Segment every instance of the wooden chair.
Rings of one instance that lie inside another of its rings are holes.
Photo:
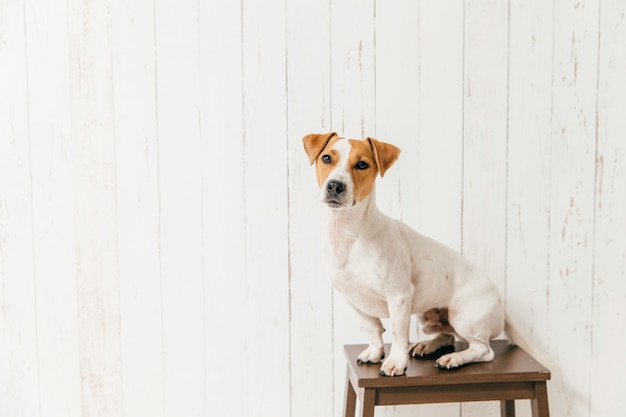
[[[344,351],[348,362],[345,400],[344,405],[345,417],[354,417],[357,397],[360,401],[360,417],[373,417],[375,406],[392,405],[479,401],[501,401],[501,416],[506,417],[515,417],[514,401],[520,399],[531,399],[532,417],[549,417],[548,398],[546,382],[551,376],[550,371],[540,364],[521,348],[509,345],[505,340],[495,340],[491,344],[496,356],[492,362],[469,364],[454,370],[442,370],[434,367],[434,360],[409,359],[406,375],[398,377],[385,377],[378,374],[380,364],[357,364],[357,356],[367,345],[344,345]],[[458,342],[454,349],[459,350],[464,346]],[[389,345],[385,345],[385,352],[389,354]]]

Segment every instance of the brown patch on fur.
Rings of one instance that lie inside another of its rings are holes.
[[[376,163],[380,172],[382,178],[387,169],[393,165],[398,158],[401,150],[395,146],[384,142],[379,141],[373,138],[368,137],[365,141],[369,143],[372,149]]]
[[[423,313],[423,316],[426,321],[423,325],[423,329],[424,333],[429,334],[443,332],[451,333],[454,332],[454,328],[450,325],[449,320],[448,313],[449,315],[448,308],[433,308]]]
[[[375,160],[375,156],[368,142],[360,140],[349,139],[351,147],[348,164],[354,185],[353,198],[357,203],[362,200],[372,192],[378,172],[377,164]],[[366,162],[370,167],[363,170],[357,168],[358,163],[362,161]]]
[[[334,143],[341,139],[336,135],[328,141],[326,145],[320,152],[317,157],[316,164],[316,173],[318,184],[321,187],[326,180],[331,171],[333,170],[340,161],[340,155],[338,151],[333,148]],[[324,155],[329,155],[331,158],[331,162],[327,163],[323,162],[322,159]]]
[[[337,136],[335,132],[330,132],[325,134],[311,134],[304,136],[302,140],[304,145],[305,151],[309,157],[310,164],[312,165],[316,160],[320,154],[327,145],[331,138]]]

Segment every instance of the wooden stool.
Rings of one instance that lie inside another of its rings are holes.
[[[501,416],[506,417],[515,417],[514,401],[518,399],[531,399],[532,417],[549,417],[548,400],[546,381],[550,379],[550,371],[535,360],[521,348],[508,345],[508,341],[496,340],[490,343],[496,355],[492,362],[469,364],[454,370],[442,370],[434,367],[434,360],[409,359],[406,374],[399,377],[385,377],[378,374],[380,364],[357,364],[357,356],[367,345],[344,345],[344,351],[348,362],[345,401],[345,417],[354,417],[357,395],[361,404],[360,417],[373,417],[375,405],[394,405],[498,400],[501,404]],[[457,342],[454,349],[459,350],[467,346]],[[385,352],[389,354],[389,345],[385,345]]]

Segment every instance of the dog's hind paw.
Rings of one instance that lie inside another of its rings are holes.
[[[422,357],[430,354],[436,351],[439,347],[427,342],[419,342],[410,347],[409,352],[410,356],[415,357]]]
[[[442,356],[446,354],[451,353],[455,351],[455,345],[451,345],[449,346],[444,346],[430,353],[426,353],[418,354],[411,353],[411,355],[414,359],[423,360],[437,360]]]
[[[455,369],[460,367],[464,364],[462,361],[461,355],[455,354],[446,354],[441,357],[435,362],[435,366],[440,369],[450,370],[451,369]]]
[[[446,333],[442,333],[433,339],[416,343],[412,345],[409,349],[409,353],[411,357],[418,358],[423,358],[435,353],[439,353],[438,351],[443,348],[452,348],[451,352],[454,351],[454,336]],[[444,353],[449,353],[447,352],[441,352],[440,356]]]

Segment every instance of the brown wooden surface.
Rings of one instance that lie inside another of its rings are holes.
[[[501,417],[515,417],[515,405],[513,400],[505,400],[501,401]]]
[[[352,385],[350,379],[350,369],[348,366],[346,377],[346,381],[344,403],[344,417],[354,417],[354,413],[356,405],[356,400],[357,396],[353,386]]]
[[[531,409],[533,417],[548,417],[549,415],[548,397],[547,390],[547,386],[545,381],[541,381],[536,383],[536,398],[531,400]]]
[[[488,383],[435,385],[383,387],[376,388],[376,405],[426,404],[454,402],[488,401],[526,399],[533,399],[535,395],[535,387],[533,382],[511,382],[507,383]]]
[[[517,346],[510,346],[506,340],[496,340],[491,343],[495,353],[494,361],[489,362],[468,364],[460,368],[451,370],[444,370],[434,367],[435,360],[409,359],[405,375],[396,377],[387,377],[378,375],[380,364],[358,364],[356,360],[359,353],[368,346],[365,345],[345,345],[344,350],[348,363],[353,375],[353,384],[355,388],[376,387],[389,387],[460,384],[491,383],[541,381],[549,380],[551,376],[550,371]],[[458,342],[455,346],[457,351],[465,347],[462,343]],[[385,351],[388,356],[390,346],[385,344]]]
[[[530,399],[533,417],[549,417],[548,400],[546,382],[551,376],[550,371],[534,359],[519,347],[509,345],[507,341],[491,341],[496,356],[492,362],[468,364],[455,370],[443,370],[435,367],[435,359],[410,359],[404,376],[396,377],[385,377],[378,374],[380,364],[357,364],[357,356],[367,345],[345,345],[344,351],[348,360],[344,409],[344,416],[354,417],[356,398],[360,399],[359,417],[373,417],[375,405],[386,405],[417,404],[452,402],[483,401],[500,400],[502,417],[515,417],[515,399]],[[455,343],[455,350],[465,349],[466,345],[462,343]],[[385,352],[388,356],[390,346],[385,344]]]

